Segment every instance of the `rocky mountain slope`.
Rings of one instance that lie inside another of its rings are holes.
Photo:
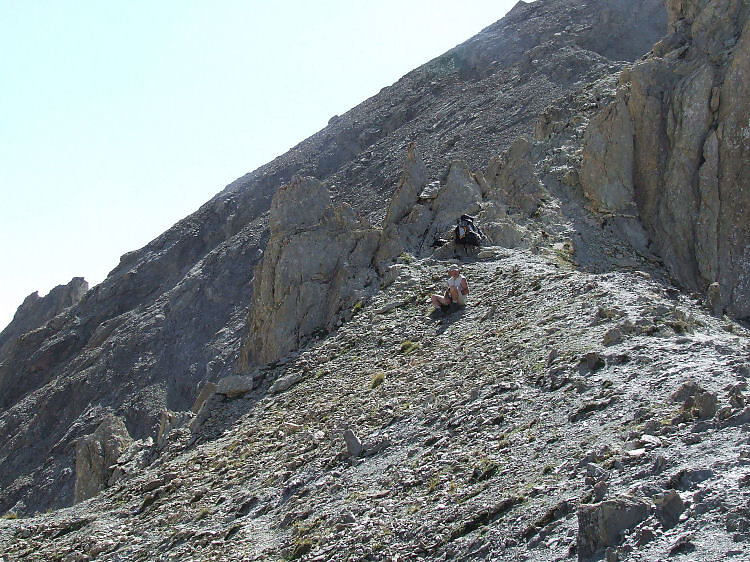
[[[647,2],[541,0],[516,6],[506,18],[363,103],[282,157],[240,180],[147,247],[124,257],[106,281],[49,321],[9,343],[0,365],[3,508],[14,510],[0,524],[0,553],[11,559],[488,559],[657,559],[685,555],[692,559],[745,559],[750,527],[746,387],[750,369],[742,247],[749,216],[744,201],[748,137],[743,137],[747,63],[748,3],[731,0]],[[473,290],[467,308],[442,317],[424,304],[458,254]],[[450,243],[434,248],[462,212],[477,213],[489,239],[484,249],[470,255]],[[41,516],[12,518],[75,499],[76,505]]]
[[[409,141],[417,141],[431,181],[440,180],[452,159],[462,159],[475,171],[520,135],[532,133],[537,114],[555,99],[623,66],[622,58],[644,52],[662,35],[667,23],[664,8],[658,0],[640,1],[635,12],[629,3],[599,0],[584,7],[572,0],[517,5],[508,16],[465,43],[411,73],[342,116],[333,118],[329,126],[272,162],[233,183],[196,212],[140,250],[125,255],[104,282],[88,291],[76,305],[11,341],[0,359],[0,509],[26,513],[72,503],[74,488],[74,440],[93,432],[108,412],[124,416],[129,433],[140,439],[156,433],[161,410],[185,410],[191,406],[200,384],[234,373],[242,342],[247,335],[246,320],[252,297],[251,277],[268,239],[267,214],[273,192],[297,173],[327,181],[335,201],[347,201],[359,213],[377,225],[397,184],[405,148]]]
[[[0,534],[5,553],[13,559],[196,559],[275,559],[306,554],[310,559],[478,558],[513,560],[566,558],[572,552],[615,547],[617,541],[597,533],[579,535],[579,506],[604,499],[612,505],[612,514],[599,507],[614,538],[622,527],[620,510],[638,519],[619,553],[651,561],[681,549],[692,550],[696,559],[717,559],[728,553],[741,560],[747,522],[747,411],[741,407],[750,341],[747,330],[710,316],[699,305],[642,271],[586,274],[553,251],[532,252],[491,247],[464,268],[472,284],[471,306],[445,317],[426,317],[422,300],[444,274],[446,263],[432,258],[399,264],[399,278],[334,334],[306,348],[296,359],[260,370],[258,388],[235,398],[217,397],[198,432],[178,428],[170,434],[168,449],[151,465],[87,501],[49,515],[5,522]],[[344,429],[353,429],[364,449],[350,459],[343,438]],[[724,523],[736,529],[741,542],[734,542]]]

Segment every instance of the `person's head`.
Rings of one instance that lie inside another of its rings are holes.
[[[460,273],[460,269],[458,265],[455,264],[450,267],[449,271],[449,275],[455,278],[456,276],[457,278]]]

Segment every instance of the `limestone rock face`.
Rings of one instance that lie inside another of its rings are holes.
[[[580,178],[585,194],[594,203],[595,211],[636,215],[637,211],[633,197],[633,123],[624,100],[620,99],[592,120],[587,129],[584,140],[585,149],[581,169]]]
[[[655,46],[651,56],[620,76],[625,88],[615,103],[590,123],[586,136],[581,181],[585,192],[598,210],[628,214],[635,206],[652,241],[652,249],[659,253],[676,276],[690,289],[704,292],[713,282],[721,285],[722,305],[731,313],[741,317],[750,316],[750,195],[745,180],[750,172],[750,14],[748,0],[669,0],[667,4],[671,34]]]
[[[251,362],[266,363],[274,361],[297,347],[303,339],[318,330],[331,330],[335,325],[341,311],[349,311],[356,302],[364,297],[377,286],[375,272],[372,265],[380,234],[359,218],[349,205],[332,206],[328,189],[318,180],[308,177],[297,179],[279,190],[272,201],[269,220],[271,234],[264,256],[255,273],[253,304],[250,317],[250,333],[244,347],[241,368],[247,367]]]
[[[80,438],[76,443],[76,477],[74,497],[74,502],[77,503],[94,496],[108,485],[112,472],[110,468],[115,464],[118,458],[133,442],[125,425],[123,418],[112,415],[108,415],[97,428],[93,434]]]

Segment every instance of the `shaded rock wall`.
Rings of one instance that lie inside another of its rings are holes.
[[[598,209],[627,215],[636,207],[655,249],[678,278],[690,289],[704,292],[714,281],[720,284],[723,304],[729,312],[741,317],[750,317],[750,196],[745,179],[750,171],[750,29],[750,3],[738,0],[667,1],[671,34],[655,46],[650,56],[622,74],[619,99],[593,122],[587,132],[581,180],[585,191]]]

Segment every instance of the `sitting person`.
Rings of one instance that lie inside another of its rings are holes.
[[[431,303],[436,309],[442,306],[447,306],[454,303],[460,306],[465,306],[468,293],[470,292],[466,278],[460,274],[460,268],[456,265],[452,265],[449,270],[449,276],[447,281],[448,287],[443,296],[434,293],[431,297]]]

